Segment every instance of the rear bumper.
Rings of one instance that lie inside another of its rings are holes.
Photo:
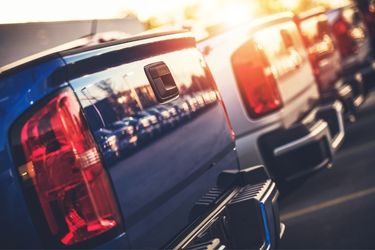
[[[328,125],[329,130],[331,137],[331,142],[330,142],[332,150],[334,153],[340,148],[344,141],[345,136],[344,115],[345,110],[343,105],[340,101],[336,101],[329,104],[324,104],[320,106],[316,113],[316,117],[325,121]]]
[[[366,97],[365,92],[364,84],[363,80],[363,76],[361,72],[358,72],[352,76],[343,79],[351,86],[352,90],[353,102],[355,108],[359,108],[364,102]]]
[[[178,249],[221,249],[225,248],[234,249],[266,249],[275,248],[283,234],[285,227],[279,220],[279,214],[277,202],[278,192],[275,184],[271,181],[267,172],[263,167],[259,166],[242,170],[229,171],[222,173],[218,181],[218,186],[225,188],[231,187],[231,192],[216,208],[212,209],[208,216],[203,219],[172,242],[167,248]],[[197,206],[203,206],[201,203]]]
[[[338,100],[343,104],[345,116],[350,118],[355,116],[359,107],[364,103],[366,95],[365,94],[361,74],[357,74],[350,78],[343,78],[337,81],[334,86],[333,90],[323,94],[321,99],[323,103],[335,102],[333,101]]]
[[[353,85],[358,85],[358,81],[351,81],[351,84],[339,84],[337,85],[335,90],[336,90],[334,98],[338,99],[339,100],[344,104],[345,108],[345,113],[348,115],[355,115],[357,108],[363,103],[364,99],[363,95],[359,93],[356,93],[360,87],[361,86],[355,86]],[[353,91],[353,89],[357,89],[357,91]]]
[[[277,147],[273,150],[273,154],[275,157],[279,157],[288,154],[297,150],[311,143],[319,141],[323,139],[330,141],[330,135],[328,127],[328,124],[325,122],[320,120],[316,123],[310,128],[308,128],[308,132],[304,135],[303,136],[288,143],[284,145],[281,145]]]
[[[335,102],[323,105],[309,113],[301,122],[290,128],[286,129],[280,129],[264,135],[259,140],[259,144],[263,158],[276,179],[287,180],[294,179],[308,174],[318,170],[324,167],[330,167],[332,162],[332,157],[342,144],[345,136],[343,117],[344,108],[340,101]]]
[[[352,86],[355,106],[358,107],[365,101],[366,97],[369,92],[375,85],[375,61],[369,57],[365,62],[343,73],[343,80]]]
[[[370,63],[360,71],[364,87],[365,95],[367,95],[375,86],[375,61],[370,61]]]

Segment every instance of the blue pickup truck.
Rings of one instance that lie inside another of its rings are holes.
[[[208,249],[239,248],[264,249],[275,248],[284,228],[280,222],[277,206],[278,191],[264,168],[260,166],[239,169],[234,140],[234,135],[212,76],[191,35],[182,31],[140,35],[122,40],[89,46],[82,40],[34,56],[0,69],[0,195],[2,203],[0,207],[0,248],[137,248]],[[161,114],[143,116],[146,110],[176,112],[176,121],[167,132],[162,133]],[[187,115],[180,118],[182,108]],[[170,108],[179,104],[181,108]]]

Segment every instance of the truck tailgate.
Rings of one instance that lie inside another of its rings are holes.
[[[278,83],[278,87],[284,104],[284,107],[282,111],[284,123],[288,126],[294,122],[314,106],[317,99],[319,98],[318,87],[315,81],[311,66],[308,59],[307,53],[296,25],[292,20],[281,24],[270,27],[255,34],[256,41],[262,45],[267,56],[273,72]]]
[[[135,248],[161,247],[203,214],[191,211],[195,203],[205,194],[215,188],[218,175],[224,170],[231,168],[238,168],[231,131],[226,119],[225,113],[203,58],[194,46],[194,40],[183,34],[173,36],[169,39],[156,37],[124,43],[88,51],[77,51],[62,55],[68,66],[68,80],[80,101],[90,128],[94,134],[102,129],[111,130],[111,125],[116,122],[123,122],[127,129],[127,136],[118,136],[114,134],[111,142],[96,138],[111,179],[123,218],[125,230],[129,237],[131,246]],[[154,77],[152,71],[155,67],[159,67],[158,72],[163,75],[157,79],[166,82],[171,89],[174,81],[177,86],[179,94],[162,104],[155,93],[155,86],[150,86],[150,78]],[[172,114],[175,118],[173,124],[165,125]],[[147,114],[148,109],[153,109],[154,114]]]
[[[279,89],[284,102],[283,115],[283,120],[285,125],[288,126],[293,123],[308,111],[315,107],[316,101],[318,100],[319,96],[317,85],[313,76],[309,63],[306,61],[296,72],[292,72],[289,76],[286,76],[287,79],[279,81]]]

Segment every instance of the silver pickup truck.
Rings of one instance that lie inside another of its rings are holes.
[[[342,77],[348,82],[350,82],[356,97],[355,104],[358,107],[365,101],[367,92],[373,87],[375,76],[375,62],[371,54],[371,47],[369,34],[362,15],[355,4],[348,4],[341,7],[330,10],[326,12],[329,25],[333,32],[340,55],[341,59],[340,61],[342,69]]]
[[[210,68],[220,91],[236,134],[236,146],[242,168],[252,164],[265,164],[273,177],[278,180],[290,180],[322,168],[331,166],[332,156],[344,140],[343,105],[337,101],[323,105],[319,104],[319,92],[303,41],[291,13],[283,13],[259,19],[231,30],[208,38],[198,42],[198,46],[203,53]]]
[[[358,105],[364,101],[364,96],[356,91],[358,84],[356,80],[345,79],[342,75],[341,57],[338,47],[335,42],[335,38],[328,21],[328,17],[324,8],[316,8],[300,13],[295,16],[295,20],[300,30],[313,70],[314,75],[319,88],[319,92],[321,97],[322,102],[330,102],[333,100],[338,100],[342,102],[345,112],[345,118],[350,121],[355,122],[357,115]]]

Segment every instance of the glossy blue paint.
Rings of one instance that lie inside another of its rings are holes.
[[[264,228],[266,240],[265,242],[266,244],[266,248],[269,248],[271,245],[271,236],[269,228],[269,225],[267,217],[267,212],[264,203],[260,203],[261,213],[262,215]]]
[[[125,231],[96,248],[123,248],[162,247],[190,225],[194,221],[201,218],[203,214],[194,212],[195,203],[205,194],[216,185],[218,175],[225,169],[238,169],[237,159],[234,149],[234,141],[215,87],[202,56],[193,46],[193,38],[185,44],[176,46],[156,45],[157,41],[144,41],[63,55],[49,56],[0,75],[0,133],[4,136],[0,136],[0,197],[3,204],[0,208],[0,223],[2,224],[0,236],[1,247],[22,248],[41,248],[46,239],[40,238],[30,218],[28,207],[23,196],[16,167],[13,162],[14,156],[9,145],[9,132],[19,117],[28,113],[45,98],[66,87],[72,87],[80,101],[91,130],[96,138],[103,155],[114,189],[124,222]],[[170,69],[180,91],[179,97],[166,104],[158,103],[143,70],[144,65],[163,60]],[[94,133],[102,129],[111,129],[110,125],[118,121],[126,123],[124,127],[115,133],[118,149],[101,133]],[[130,53],[123,53],[126,48],[138,47]],[[146,112],[150,108],[154,108],[154,114]],[[130,56],[122,61],[124,55]]]
[[[33,224],[30,215],[28,206],[25,201],[16,167],[13,160],[18,155],[13,155],[10,143],[10,132],[13,125],[18,123],[19,117],[29,113],[34,109],[41,106],[40,101],[50,96],[55,94],[62,89],[66,89],[70,86],[65,80],[65,63],[57,54],[56,57],[50,57],[26,64],[9,72],[1,73],[0,78],[0,133],[5,136],[0,137],[0,196],[2,203],[0,207],[0,222],[2,226],[0,234],[0,246],[6,248],[42,248],[46,239],[41,238]],[[122,248],[129,248],[127,234],[123,233],[117,237],[107,242],[103,247]]]
[[[131,247],[138,248],[159,248],[164,246],[203,214],[194,212],[195,203],[215,185],[219,174],[224,170],[238,167],[233,141],[223,108],[218,99],[217,92],[211,79],[206,65],[200,53],[194,47],[172,48],[163,54],[137,58],[132,61],[119,59],[116,64],[112,63],[107,66],[103,63],[107,58],[121,58],[121,54],[130,54],[133,48],[124,46],[123,50],[90,52],[101,65],[94,64],[86,53],[68,56],[66,60],[68,64],[68,78],[83,107],[88,121],[93,132],[103,129],[114,130],[114,124],[125,122],[133,127],[120,140],[129,140],[130,135],[138,138],[137,146],[123,153],[116,163],[106,162],[123,217],[126,231],[129,236]],[[156,98],[144,71],[144,66],[162,61],[169,67],[180,93],[179,97],[166,104],[159,103]],[[142,54],[142,49],[150,52],[155,44],[139,48],[139,54]],[[184,107],[189,116],[179,115]],[[88,70],[78,73],[77,65]],[[175,106],[182,106],[178,111]]]
[[[13,163],[9,142],[9,134],[11,126],[16,122],[17,118],[26,112],[40,100],[62,87],[67,86],[62,79],[56,82],[57,78],[52,77],[65,63],[57,57],[48,59],[42,62],[32,63],[22,68],[0,74],[0,135],[0,175],[0,197],[1,201],[0,212],[0,219],[1,229],[0,238],[1,246],[16,248],[20,247],[23,248],[40,247],[39,238],[35,231],[29,216],[28,210],[24,200],[22,191],[20,187],[16,169]]]

